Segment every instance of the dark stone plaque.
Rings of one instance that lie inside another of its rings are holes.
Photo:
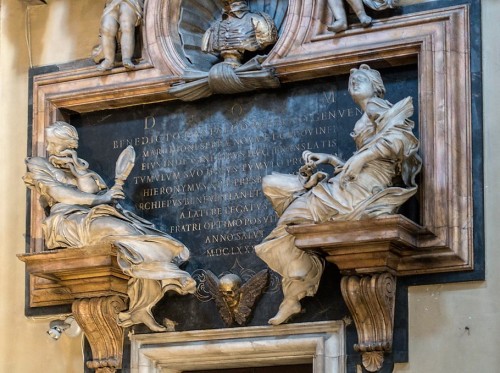
[[[286,85],[277,90],[237,96],[218,96],[192,103],[168,102],[71,116],[71,123],[77,127],[80,135],[79,155],[90,162],[91,168],[107,178],[108,185],[112,185],[115,163],[120,152],[128,145],[134,146],[137,154],[136,164],[126,184],[125,192],[128,198],[122,203],[126,208],[153,222],[161,229],[183,242],[191,250],[191,258],[184,268],[199,281],[203,281],[203,269],[208,269],[217,275],[227,272],[236,273],[245,280],[267,266],[254,254],[254,246],[262,241],[275,225],[278,218],[261,190],[262,177],[273,172],[296,173],[302,164],[301,155],[304,150],[333,153],[346,161],[356,148],[349,134],[362,113],[355,105],[347,91],[347,76],[343,76]],[[216,328],[224,326],[209,295],[201,290],[196,295],[181,297],[175,296],[163,298],[154,311],[158,320],[168,317],[178,322],[176,330]],[[328,267],[317,297],[303,300],[305,313],[296,317],[293,321],[314,321],[343,318],[347,312],[340,293],[339,278],[335,268]],[[413,96],[416,109],[413,119],[418,123],[418,84],[416,67],[408,67],[381,71],[388,92],[387,99],[394,103],[407,96]],[[278,276],[272,276],[271,284],[259,303],[249,325],[263,325],[275,314],[282,297]]]

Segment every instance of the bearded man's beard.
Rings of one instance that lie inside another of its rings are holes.
[[[58,168],[70,169],[73,175],[77,177],[85,174],[89,166],[88,162],[82,159],[78,158],[76,150],[72,149],[65,149],[57,155],[49,155],[49,162]]]
[[[107,187],[103,179],[96,173],[94,171],[88,170],[89,165],[88,162],[80,158],[78,158],[76,150],[72,149],[65,149],[57,155],[50,155],[48,159],[50,163],[54,166],[58,168],[65,169],[69,170],[74,177],[78,180],[89,177],[93,179],[97,185],[100,190],[107,189]]]

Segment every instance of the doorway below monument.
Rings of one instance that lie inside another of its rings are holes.
[[[274,326],[256,326],[236,328],[201,330],[164,333],[134,334],[130,335],[131,345],[131,373],[334,373],[346,373],[345,336],[345,325],[343,321],[322,321],[320,322],[289,324]]]
[[[267,367],[247,368],[225,369],[208,370],[188,371],[182,373],[313,373],[313,364],[302,364],[300,365],[293,365],[273,366]]]

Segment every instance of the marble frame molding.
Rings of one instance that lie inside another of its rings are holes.
[[[383,265],[397,276],[474,270],[473,247],[472,112],[469,31],[469,7],[462,5],[376,20],[370,28],[352,28],[338,36],[326,32],[327,16],[325,12],[326,0],[289,0],[288,14],[282,27],[282,36],[263,65],[274,70],[283,84],[348,73],[350,69],[366,62],[376,69],[405,65],[417,66],[419,74],[419,127],[423,167],[419,196],[421,209],[419,222],[407,222],[400,216],[392,218],[391,231],[386,221],[377,220],[368,225],[350,224],[334,236],[332,225],[300,226],[295,233],[297,240],[314,249],[333,248],[340,256],[345,252],[345,274],[372,274],[374,265],[377,273]],[[144,39],[143,59],[134,71],[117,68],[105,73],[97,71],[94,66],[79,68],[63,68],[57,72],[34,76],[33,83],[32,156],[45,156],[44,129],[55,120],[68,120],[68,113],[82,113],[173,100],[168,91],[188,65],[179,50],[178,20],[181,1],[148,0],[142,34]],[[237,352],[238,361],[227,359],[225,367],[239,367],[249,365],[241,356],[268,366],[266,339],[273,340],[273,346],[278,346],[271,360],[274,364],[288,364],[314,361],[316,372],[345,371],[345,340],[342,322],[332,322],[332,328],[342,330],[327,338],[318,323],[216,330],[133,336],[132,368],[137,372],[180,372],[184,369],[221,367],[207,363],[207,358],[214,357],[219,361],[221,351]],[[67,278],[29,271],[29,308],[70,304],[81,297],[67,286]],[[32,269],[38,268],[38,255],[44,263],[54,254],[45,252],[41,224],[44,215],[36,196],[32,193],[27,261],[32,261]],[[107,264],[103,270],[114,272],[116,260],[112,250],[89,258],[90,248],[81,248],[86,261],[67,257],[67,252],[61,253],[62,261],[70,260],[83,272],[79,279],[96,281],[96,273],[86,273],[104,259]],[[388,304],[372,320],[378,321],[385,312],[392,318],[393,304]],[[363,262],[353,259],[352,244],[363,252]],[[322,355],[326,341],[332,342],[335,353]],[[185,351],[184,360],[172,365],[180,351]],[[386,239],[386,247],[372,248],[382,238]],[[392,336],[392,324],[388,322],[382,329]],[[202,350],[197,351],[202,339],[211,341]],[[335,362],[324,359],[313,359],[316,356],[334,356]],[[357,328],[363,327],[364,318],[355,319]],[[323,364],[334,364],[338,370],[326,369]],[[379,264],[382,253],[388,262]],[[186,366],[185,360],[193,360],[193,366]],[[91,289],[86,281],[83,291]],[[239,339],[234,339],[236,329]]]
[[[397,275],[406,275],[473,270],[472,132],[470,58],[469,39],[469,7],[464,5],[404,15],[376,21],[370,28],[352,28],[339,37],[326,32],[322,11],[326,7],[325,0],[290,0],[281,38],[271,52],[264,65],[274,69],[282,83],[311,79],[345,73],[362,63],[368,63],[374,68],[413,64],[419,67],[419,106],[421,153],[423,160],[423,176],[420,182],[421,216],[420,225],[433,234],[418,237],[411,255],[405,255],[398,264]],[[171,1],[149,0],[147,6],[143,37],[146,48],[142,61],[135,71],[128,72],[123,68],[117,68],[108,73],[97,72],[94,66],[66,70],[35,76],[33,82],[32,156],[45,156],[44,129],[55,120],[65,119],[68,112],[86,112],[173,100],[168,91],[171,85],[180,79],[179,74],[186,66],[176,49],[176,22],[166,23],[165,14],[178,17],[175,7],[180,5],[180,0]],[[41,224],[43,211],[32,193],[28,253],[41,253],[44,249]],[[61,292],[61,286],[46,279],[30,275],[30,307],[42,306],[36,299]],[[72,302],[66,298],[52,304],[66,304]]]
[[[344,373],[346,368],[345,342],[345,327],[342,321],[323,322],[257,327],[251,327],[211,330],[134,335],[131,336],[131,373],[180,373],[186,370],[220,369],[313,363],[313,373]]]

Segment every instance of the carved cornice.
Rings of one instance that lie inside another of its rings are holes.
[[[394,215],[379,218],[355,221],[339,221],[317,224],[290,226],[287,230],[295,236],[295,245],[302,250],[320,252],[326,255],[326,259],[336,265],[343,274],[356,274],[380,272],[388,272],[398,275],[407,274],[405,270],[408,264],[431,255],[446,254],[447,249],[426,249],[426,242],[435,240],[436,236],[427,229],[401,215]]]
[[[338,373],[345,372],[345,327],[342,321],[321,322],[268,326],[245,327],[239,328],[236,334],[234,328],[150,334],[135,334],[131,336],[131,373],[140,373],[181,372],[188,370],[216,370],[237,368],[242,366],[250,367],[303,364],[312,363],[313,373]],[[196,344],[196,353],[193,353],[193,344]]]

